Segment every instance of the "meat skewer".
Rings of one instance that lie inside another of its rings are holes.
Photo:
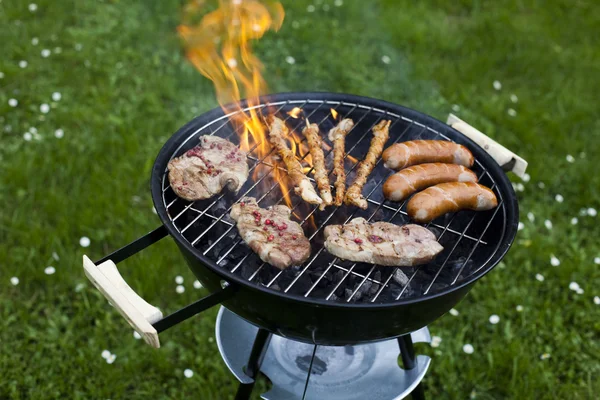
[[[321,140],[319,129],[317,124],[310,124],[307,118],[306,121],[307,126],[303,129],[302,133],[306,137],[309,149],[312,159],[314,175],[321,198],[323,200],[318,209],[323,210],[327,205],[331,205],[333,202],[327,171],[325,167],[325,163],[324,154],[322,148],[322,138]]]
[[[339,122],[337,126],[331,129],[328,134],[329,140],[333,142],[334,146],[334,158],[333,162],[334,168],[333,172],[336,177],[335,185],[335,201],[332,203],[336,206],[340,206],[342,203],[344,198],[346,186],[346,177],[344,165],[345,145],[345,137],[354,126],[353,120],[347,118]]]
[[[286,166],[288,174],[294,186],[294,191],[307,202],[313,204],[320,204],[324,201],[318,196],[309,179],[303,172],[302,166],[288,146],[284,138],[289,135],[289,131],[283,120],[271,115],[268,120],[269,124],[269,140],[271,144],[276,150],[279,155]]]
[[[344,201],[345,205],[355,205],[362,209],[367,209],[368,205],[367,201],[362,195],[362,190],[367,180],[383,150],[383,148],[389,137],[389,127],[392,121],[388,120],[383,120],[373,128],[373,137],[367,154],[364,160],[360,163],[355,180],[346,193]]]

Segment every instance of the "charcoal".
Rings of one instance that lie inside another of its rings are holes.
[[[398,268],[394,271],[392,278],[392,279],[400,285],[403,286],[405,286],[408,281],[408,277]]]

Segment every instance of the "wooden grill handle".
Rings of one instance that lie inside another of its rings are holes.
[[[160,344],[157,331],[152,324],[162,319],[163,315],[161,311],[157,308],[148,303],[141,297],[128,285],[119,272],[115,264],[112,260],[108,260],[98,265],[94,264],[85,254],[83,257],[83,267],[86,275],[93,284],[127,321],[132,327],[137,332],[141,335],[146,343],[155,348],[159,348]]]
[[[511,171],[522,179],[524,175],[528,164],[526,160],[509,150],[480,131],[476,129],[464,121],[450,113],[447,119],[447,124],[468,137],[475,142],[494,158],[495,161],[506,171]]]

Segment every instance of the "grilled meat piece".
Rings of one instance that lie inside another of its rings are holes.
[[[242,238],[259,257],[263,261],[280,269],[284,269],[290,266],[302,264],[310,255],[311,250],[309,241],[304,234],[301,226],[297,222],[290,220],[291,211],[287,206],[277,205],[268,209],[260,208],[255,199],[251,197],[246,197],[233,206],[230,215],[232,219],[236,222],[239,233]]]
[[[383,148],[389,137],[389,128],[391,121],[387,120],[383,120],[373,128],[373,138],[371,141],[369,149],[365,158],[359,165],[357,174],[353,183],[347,190],[344,201],[345,205],[354,205],[362,209],[367,209],[368,205],[367,201],[362,195],[362,190],[367,181],[368,177],[375,166],[378,158],[382,154]]]
[[[393,201],[401,201],[416,192],[433,185],[448,182],[478,182],[477,175],[472,171],[461,165],[442,163],[427,163],[413,166],[403,169],[387,179],[383,186],[383,192],[386,199]]]
[[[342,203],[344,198],[346,186],[346,177],[344,165],[345,145],[345,137],[355,125],[352,119],[346,118],[339,122],[337,126],[331,129],[328,134],[329,140],[333,142],[334,146],[334,158],[333,162],[334,166],[334,175],[336,176],[335,189],[336,190],[334,204],[339,207]]]
[[[326,226],[324,232],[326,240],[325,246],[329,252],[339,258],[356,262],[362,262],[390,266],[413,266],[426,263],[430,261],[444,249],[438,242],[434,234],[426,228],[417,225],[409,224],[401,226],[385,222],[368,223],[364,218],[356,218],[344,225],[332,225]]]
[[[172,188],[179,197],[191,201],[209,198],[221,192],[225,187],[236,194],[246,181],[249,174],[245,153],[232,143],[225,139],[209,135],[200,137],[200,144],[189,150],[181,156],[173,159],[168,163],[169,181]]]
[[[289,135],[289,131],[284,121],[274,116],[268,117],[269,129],[269,140],[271,144],[276,150],[279,155],[286,166],[288,174],[294,186],[295,193],[302,197],[302,199],[311,204],[321,204],[323,201],[317,194],[309,179],[304,173],[301,165],[286,143],[285,138]]]
[[[328,205],[333,203],[328,175],[325,165],[325,159],[322,147],[322,140],[320,136],[319,128],[317,124],[311,124],[306,120],[307,125],[302,132],[305,137],[306,137],[312,159],[314,173],[314,177],[316,181],[320,196],[323,201],[319,207],[321,211]]]
[[[451,163],[471,167],[474,162],[474,158],[472,154],[466,147],[452,142],[441,140],[415,140],[393,144],[384,151],[382,156],[385,167],[397,170],[418,164],[439,162],[444,163]]]
[[[452,182],[448,183],[442,183],[428,188],[414,195],[407,203],[407,213],[414,220],[420,223],[427,223],[444,214],[451,212],[455,212],[466,209],[481,211],[493,209],[498,205],[498,201],[493,191],[485,186],[472,182]]]

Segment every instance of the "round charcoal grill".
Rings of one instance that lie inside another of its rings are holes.
[[[482,184],[491,188],[498,198],[499,206],[486,212],[463,211],[441,217],[425,226],[433,231],[444,249],[431,263],[415,267],[391,267],[349,262],[332,256],[324,248],[323,228],[330,224],[343,224],[358,216],[373,221],[387,221],[399,225],[410,223],[403,204],[384,200],[381,187],[386,178],[393,173],[379,160],[363,190],[369,205],[367,210],[344,206],[318,210],[317,206],[308,204],[274,179],[274,168],[285,168],[269,156],[260,157],[251,149],[248,155],[250,178],[236,195],[225,192],[207,200],[191,202],[178,198],[168,184],[167,163],[198,144],[200,135],[217,135],[239,144],[239,130],[232,120],[236,113],[248,111],[247,105],[242,103],[241,110],[226,114],[220,107],[197,117],[174,134],[160,151],[153,167],[151,185],[154,204],[163,225],[155,231],[98,262],[121,260],[168,234],[174,239],[194,274],[212,294],[188,307],[162,319],[144,317],[152,329],[159,332],[214,304],[222,303],[230,310],[259,327],[287,338],[316,344],[333,345],[365,343],[400,336],[424,327],[451,309],[470,289],[475,282],[493,268],[507,252],[515,237],[518,221],[518,206],[513,188],[503,170],[495,159],[466,135],[435,119],[416,111],[380,100],[342,94],[318,93],[288,93],[265,97],[262,104],[253,107],[263,116],[276,113],[296,132],[300,132],[306,118],[319,125],[323,137],[336,123],[330,110],[336,110],[340,118],[352,118],[356,124],[347,137],[345,165],[348,185],[353,180],[356,168],[367,152],[372,135],[370,129],[382,119],[391,119],[390,138],[385,147],[393,143],[418,139],[450,140],[464,145],[471,150],[476,160],[473,168]],[[232,206],[244,196],[254,196],[262,208],[283,203],[287,193],[291,196],[293,215],[302,226],[311,243],[312,254],[304,264],[281,270],[262,262],[241,239],[229,214]],[[303,160],[309,154],[305,141],[298,139],[299,158]],[[287,113],[297,106],[304,112],[296,119]],[[330,172],[332,155],[330,149],[325,151]],[[519,158],[502,148],[503,152]]]

